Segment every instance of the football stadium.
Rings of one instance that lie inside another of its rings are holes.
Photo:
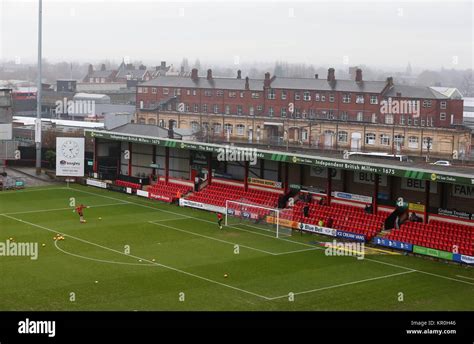
[[[3,310],[270,310],[472,310],[474,306],[473,221],[464,215],[472,208],[472,203],[464,201],[465,211],[450,215],[445,211],[430,213],[430,203],[451,208],[465,190],[472,190],[468,173],[443,171],[441,167],[417,168],[415,163],[352,159],[346,154],[337,157],[322,153],[316,156],[222,144],[199,143],[163,137],[151,137],[135,134],[143,126],[128,124],[116,131],[86,130],[84,138],[57,138],[58,174],[74,174],[75,165],[68,162],[81,157],[84,141],[92,142],[94,155],[87,166],[77,165],[87,170],[85,177],[60,177],[51,185],[0,192],[0,225],[2,262],[1,271],[5,287],[0,290]],[[424,190],[407,193],[414,185]],[[244,161],[232,161],[236,156]],[[439,195],[432,194],[435,187]]]

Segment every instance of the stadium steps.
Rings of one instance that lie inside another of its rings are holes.
[[[308,224],[317,225],[321,219],[326,225],[330,217],[333,221],[332,228],[363,235],[369,240],[378,234],[382,229],[385,216],[380,214],[377,215],[364,213],[364,209],[358,207],[339,204],[333,204],[330,206],[298,201],[290,211],[284,212],[280,215],[280,218]],[[303,215],[303,209],[305,205],[309,206],[308,218]]]

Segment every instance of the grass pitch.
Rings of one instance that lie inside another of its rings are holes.
[[[12,238],[17,242],[38,242],[39,255],[37,261],[26,257],[0,256],[0,310],[474,310],[474,269],[410,256],[387,254],[372,250],[362,261],[352,257],[326,256],[324,251],[314,241],[329,241],[333,239],[307,234],[278,239],[272,234],[246,225],[218,228],[215,215],[207,212],[151,201],[141,198],[94,188],[75,185],[69,188],[59,186],[0,193],[0,243]],[[86,224],[81,224],[70,206],[70,197],[89,206],[85,211]],[[65,240],[52,240],[60,232]]]

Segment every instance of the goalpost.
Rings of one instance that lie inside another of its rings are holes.
[[[241,201],[226,200],[225,215],[225,226],[235,226],[240,225],[257,230],[265,231],[273,233],[277,238],[281,236],[291,236],[292,229],[283,225],[282,221],[280,221],[280,209],[271,208]]]

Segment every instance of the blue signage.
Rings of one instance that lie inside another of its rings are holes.
[[[413,249],[413,245],[409,243],[402,242],[379,237],[375,237],[372,242],[378,245],[393,248],[402,250],[409,251],[411,252]]]
[[[339,237],[346,239],[349,239],[359,241],[365,242],[365,237],[364,235],[355,233],[338,230],[337,229],[336,236]]]

